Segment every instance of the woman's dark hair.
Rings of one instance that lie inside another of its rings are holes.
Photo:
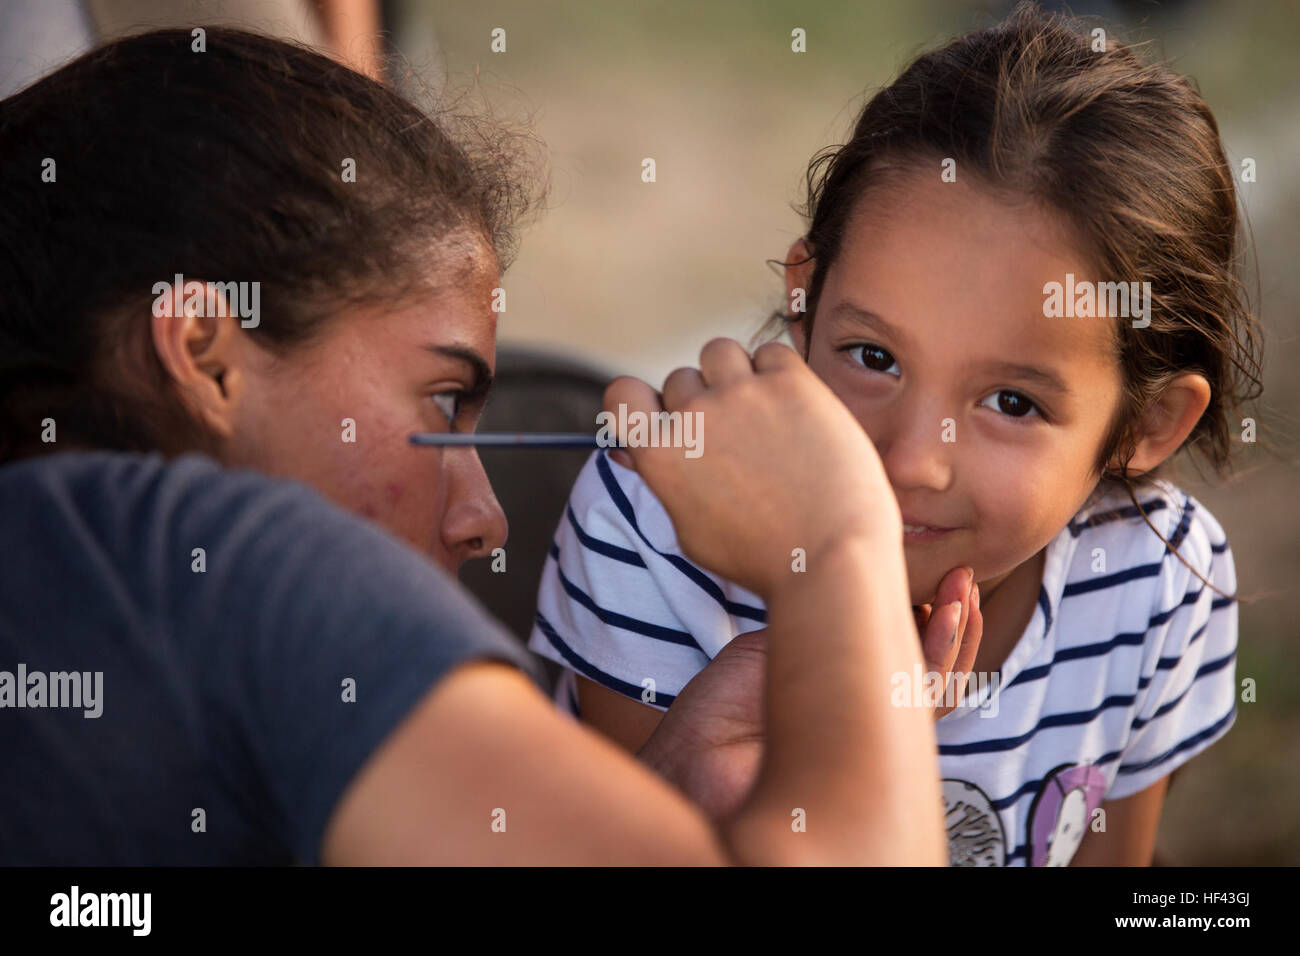
[[[1063,214],[1108,280],[1151,282],[1150,326],[1134,329],[1129,319],[1116,319],[1124,396],[1095,462],[1100,488],[1107,480],[1123,485],[1136,505],[1136,488],[1162,477],[1159,468],[1136,477],[1126,474],[1137,417],[1177,375],[1195,370],[1211,384],[1211,402],[1186,442],[1222,475],[1229,463],[1235,414],[1244,402],[1260,395],[1260,330],[1239,275],[1240,227],[1235,184],[1211,110],[1190,82],[1163,65],[1147,65],[1130,48],[1107,38],[1100,45],[1078,22],[1023,3],[1000,25],[967,34],[917,59],[864,106],[848,143],[819,152],[807,170],[806,238],[814,264],[803,316],[781,316],[785,322],[807,321],[809,334],[827,272],[839,254],[847,222],[873,189],[884,189],[889,175],[931,161],[938,177],[942,159],[956,159],[956,169],[1017,202],[1036,201]],[[1124,464],[1118,470],[1107,467],[1114,457]]]
[[[400,297],[435,281],[438,243],[454,235],[480,236],[506,267],[514,250],[513,226],[539,199],[532,137],[497,124],[451,114],[427,115],[388,89],[315,52],[263,36],[210,26],[200,53],[190,30],[165,30],[126,38],[94,50],[0,104],[0,462],[59,447],[40,442],[43,419],[55,419],[59,443],[168,453],[207,448],[210,440],[172,395],[148,334],[154,284],[180,274],[190,279],[260,283],[260,325],[248,330],[264,347],[283,351],[308,340],[343,304]],[[345,181],[344,160],[355,163],[355,181]]]

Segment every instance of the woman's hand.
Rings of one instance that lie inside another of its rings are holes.
[[[663,503],[672,520],[685,553],[709,569],[765,597],[790,580],[798,560],[813,573],[817,555],[835,541],[856,538],[901,546],[902,517],[876,450],[846,407],[789,347],[772,342],[759,348],[752,359],[734,339],[712,339],[701,352],[699,369],[681,368],[666,378],[662,396],[639,379],[617,378],[605,392],[605,409],[617,415],[619,405],[627,405],[628,417],[640,413],[650,419],[665,412],[696,416],[699,456],[689,459],[681,447],[628,447],[626,457]]]
[[[965,567],[952,570],[941,580],[934,605],[926,604],[913,607],[926,665],[925,674],[938,673],[943,677],[945,692],[934,712],[935,721],[957,708],[963,700],[969,675],[982,638],[982,617],[979,606],[978,586],[974,584],[972,569]],[[951,681],[952,689],[950,694],[947,687]]]
[[[765,628],[736,636],[682,690],[638,754],[639,759],[678,787],[713,820],[722,819],[739,805],[757,780],[764,745],[763,690],[767,651]]]

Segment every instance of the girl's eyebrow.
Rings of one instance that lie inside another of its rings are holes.
[[[868,326],[888,335],[894,336],[906,343],[910,340],[907,332],[901,329],[896,328],[877,314],[848,301],[842,301],[831,309],[828,318],[849,322],[854,322]]]
[[[1031,381],[1065,396],[1072,396],[1072,391],[1062,378],[1051,370],[1028,365],[997,360],[981,363],[981,367],[1009,376]]]
[[[994,372],[1032,382],[1065,396],[1072,396],[1073,392],[1061,376],[1052,370],[1030,365],[1000,360],[991,360],[980,363],[980,367]],[[831,309],[827,318],[862,324],[907,343],[910,339],[907,332],[890,324],[877,314],[845,300]]]
[[[494,385],[494,377],[488,364],[481,354],[469,347],[456,345],[429,344],[424,346],[425,350],[440,355],[458,360],[469,366],[472,377],[470,386],[466,391],[473,397],[485,396]]]

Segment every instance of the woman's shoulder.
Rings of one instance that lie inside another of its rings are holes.
[[[62,529],[108,542],[156,541],[163,532],[184,537],[213,534],[243,518],[242,525],[275,522],[363,523],[329,504],[319,493],[298,481],[272,477],[251,469],[229,468],[202,454],[190,453],[168,458],[156,453],[97,450],[69,450],[20,460],[0,467],[0,496],[21,515],[29,537],[39,535],[42,526],[52,532]]]
[[[229,469],[200,453],[188,453],[168,458],[156,452],[138,452],[101,449],[76,449],[33,456],[4,464],[0,469],[0,484],[8,493],[27,496],[92,495],[98,492],[111,492],[120,499],[157,490],[159,485],[177,486],[195,484],[236,488],[300,486],[296,483],[273,478],[248,469]]]

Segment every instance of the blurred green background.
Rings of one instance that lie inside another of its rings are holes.
[[[657,383],[675,366],[694,362],[700,345],[718,333],[748,340],[781,300],[781,281],[764,260],[782,257],[802,226],[794,210],[807,161],[820,147],[841,141],[862,102],[918,53],[964,30],[992,24],[1011,8],[1005,3],[687,0],[644,2],[479,2],[400,4],[410,30],[397,41],[413,64],[461,89],[470,82],[505,115],[529,115],[549,151],[552,185],[547,212],[525,235],[520,256],[506,278],[510,306],[500,325],[501,342],[548,346]],[[1257,247],[1260,316],[1266,332],[1265,393],[1255,416],[1275,445],[1238,444],[1236,479],[1207,481],[1186,472],[1179,482],[1220,518],[1235,552],[1241,597],[1238,678],[1255,678],[1258,702],[1240,704],[1236,724],[1226,738],[1184,766],[1165,805],[1157,858],[1168,864],[1300,864],[1300,658],[1294,580],[1300,573],[1300,509],[1294,417],[1300,402],[1297,332],[1300,273],[1292,264],[1300,229],[1300,71],[1296,65],[1300,25],[1293,2],[1275,3],[1075,4],[1074,13],[1100,16],[1113,35],[1153,42],[1153,51],[1195,79],[1218,119],[1231,163],[1254,157],[1258,180],[1240,191]],[[658,181],[651,187],[640,180],[642,158],[656,159]],[[790,33],[797,26],[807,31],[807,53],[792,54]],[[491,30],[506,29],[506,53],[490,52]]]

